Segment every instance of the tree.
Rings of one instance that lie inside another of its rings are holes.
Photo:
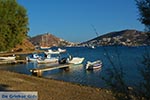
[[[16,45],[21,43],[23,39],[25,39],[27,37],[27,33],[29,29],[28,26],[28,18],[26,9],[22,6],[18,4],[16,0],[0,0],[0,38],[2,42],[0,44],[0,51],[4,51],[9,50],[16,46]]]
[[[145,27],[145,28],[147,32],[150,32],[150,0],[135,0],[136,2],[137,7],[139,11],[139,21],[146,26]]]
[[[142,61],[143,66],[141,66],[140,71],[140,73],[143,79],[140,83],[139,85],[140,89],[139,88],[137,95],[139,96],[140,100],[141,98],[145,100],[150,100],[150,92],[149,94],[150,88],[150,53],[147,47],[145,51],[146,51],[146,52],[144,56],[143,57],[143,63]],[[139,18],[140,16],[139,21],[146,26],[145,27],[148,37],[147,40],[149,40],[150,42],[150,0],[135,0],[136,2],[137,7],[139,11]]]

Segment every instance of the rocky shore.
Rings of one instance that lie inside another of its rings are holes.
[[[28,91],[32,92],[33,91],[37,91],[38,93],[38,100],[114,100],[114,97],[112,96],[110,91],[104,89],[94,88],[86,86],[79,85],[66,82],[53,80],[52,79],[48,79],[31,76],[28,75],[20,74],[12,72],[0,70],[1,75],[0,78],[0,90],[3,91]]]

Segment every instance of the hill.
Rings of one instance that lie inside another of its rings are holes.
[[[45,34],[38,35],[34,37],[31,37],[30,39],[31,43],[35,46],[42,47],[40,46],[45,47],[60,46],[71,46],[76,45],[74,43],[64,40],[53,35],[49,33],[45,33]]]
[[[28,39],[24,39],[21,44],[16,45],[15,48],[12,49],[12,51],[17,52],[22,52],[23,50],[23,52],[27,51],[31,51],[35,50],[34,46]]]
[[[111,32],[103,35],[90,40],[82,43],[79,45],[86,46],[91,45],[98,46],[113,45],[118,45],[133,46],[139,46],[146,45],[150,45],[150,41],[149,37],[147,33],[135,30],[121,30],[123,31]]]

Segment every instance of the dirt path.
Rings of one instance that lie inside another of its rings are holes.
[[[9,90],[14,91],[37,91],[38,93],[39,100],[114,100],[114,99],[111,94],[111,93],[106,90],[102,89],[95,88],[84,86],[74,84],[61,81],[59,81],[48,79],[40,78],[32,76],[28,76],[28,75],[21,74],[5,71],[0,70],[0,90],[3,91]]]

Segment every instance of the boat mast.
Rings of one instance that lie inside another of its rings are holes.
[[[43,34],[42,36],[41,47],[43,47]]]
[[[45,45],[44,36],[42,34],[42,38],[41,47],[45,47]]]

